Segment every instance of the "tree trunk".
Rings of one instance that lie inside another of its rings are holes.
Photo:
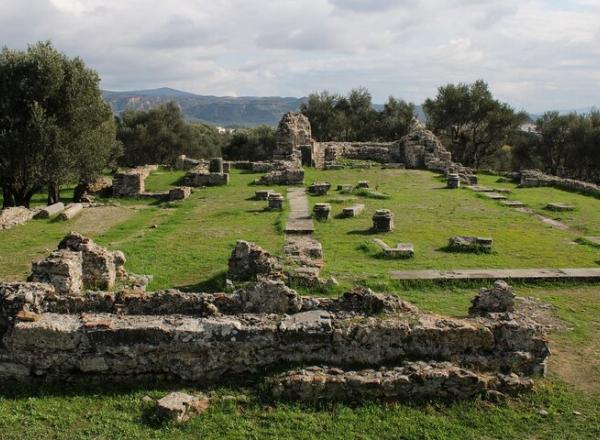
[[[55,183],[52,183],[48,185],[48,193],[47,204],[50,205],[57,203],[60,201],[60,190],[59,185]]]
[[[6,185],[4,186],[3,187],[3,203],[2,208],[14,207],[15,205],[15,201],[13,193],[10,187]]]

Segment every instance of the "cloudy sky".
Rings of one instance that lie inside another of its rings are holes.
[[[0,0],[0,44],[21,49],[35,41],[49,39],[61,50],[70,55],[78,55],[101,74],[103,89],[127,90],[167,86],[201,94],[304,96],[315,90],[346,91],[352,87],[365,86],[372,92],[375,102],[383,102],[389,94],[419,103],[429,96],[434,96],[438,86],[451,82],[469,82],[482,77],[489,83],[495,95],[516,107],[533,111],[600,106],[600,0]]]

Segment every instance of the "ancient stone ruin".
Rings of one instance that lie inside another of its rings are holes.
[[[531,389],[534,377],[545,374],[548,344],[539,326],[519,312],[511,312],[502,295],[480,293],[468,318],[454,318],[426,313],[395,296],[378,294],[364,288],[355,289],[335,299],[299,295],[280,281],[264,280],[246,285],[232,293],[186,293],[171,289],[152,293],[140,291],[92,292],[82,296],[45,282],[0,283],[0,381],[24,381],[107,380],[136,381],[141,378],[164,379],[206,383],[248,373],[266,373],[288,363],[302,366],[267,379],[264,390],[276,398],[311,400],[354,400],[373,399],[398,400],[463,399],[519,393]],[[270,257],[256,252],[248,243],[240,242],[229,272],[246,279],[258,273],[269,273],[273,267]],[[508,286],[496,284],[493,292],[510,290]],[[64,251],[80,256],[82,252]]]
[[[553,187],[570,191],[580,192],[580,193],[596,197],[600,197],[600,186],[592,183],[583,181],[544,174],[544,173],[538,170],[523,170],[512,177],[519,181],[519,186],[523,188],[540,187]]]
[[[223,158],[214,158],[209,162],[203,161],[199,161],[198,165],[188,170],[183,179],[184,184],[192,187],[217,186],[228,185],[229,181],[229,173],[225,172]]]
[[[242,240],[238,240],[229,260],[227,278],[236,281],[249,281],[253,280],[277,277],[280,272],[280,266],[278,260],[267,252],[255,244]]]
[[[373,215],[372,219],[373,223],[372,230],[377,233],[388,232],[392,231],[394,228],[394,215],[390,210],[386,209],[377,209]]]
[[[33,218],[36,213],[35,211],[28,209],[24,207],[8,207],[10,208],[0,209],[0,230],[4,230],[9,229],[18,225],[25,223]]]
[[[113,196],[118,197],[135,197],[145,192],[145,180],[151,170],[147,167],[140,167],[131,169],[116,173],[113,177]]]
[[[454,236],[449,239],[447,249],[452,252],[463,252],[488,253],[492,252],[493,246],[493,239],[488,237],[462,236]]]

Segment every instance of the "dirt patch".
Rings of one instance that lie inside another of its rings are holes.
[[[93,236],[104,232],[111,228],[117,224],[130,218],[137,213],[135,209],[116,206],[99,206],[82,210],[82,214],[71,222],[71,229],[85,235]]]

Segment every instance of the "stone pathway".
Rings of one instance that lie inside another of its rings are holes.
[[[314,224],[309,211],[309,206],[305,188],[301,187],[297,187],[293,188],[288,188],[287,195],[290,208],[290,212],[286,223],[285,232],[287,234],[311,234],[314,230]]]
[[[533,209],[525,207],[516,208],[517,211],[531,215],[539,220],[545,224],[551,227],[562,230],[567,230],[571,228],[568,225],[553,219],[544,216],[535,212]]]
[[[600,268],[574,268],[572,269],[476,269],[454,270],[445,271],[429,270],[393,271],[390,275],[392,279],[397,280],[483,280],[487,279],[524,280],[559,279],[600,280]]]
[[[306,286],[313,287],[320,284],[319,274],[323,264],[323,255],[321,243],[316,240],[311,236],[314,231],[314,224],[310,213],[308,200],[305,188],[289,188],[287,194],[290,210],[285,229],[286,239],[286,243],[284,247],[284,253],[287,257],[290,268],[288,275],[295,283]]]

